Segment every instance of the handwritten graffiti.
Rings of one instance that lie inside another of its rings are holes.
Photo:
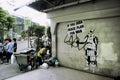
[[[66,36],[64,40],[64,44],[65,43],[69,45],[71,45],[71,47],[77,47],[79,51],[80,50],[83,48],[84,48],[85,45],[82,45],[84,46],[80,48],[79,44],[76,44],[76,42],[80,41],[80,39],[77,34],[82,33],[84,31],[84,27],[83,22],[82,20],[74,22],[68,24],[67,27],[68,34]],[[77,35],[75,37],[75,39],[73,35]]]
[[[77,49],[80,50],[84,48],[86,44],[84,44],[81,48],[80,46],[79,42],[80,43],[79,40],[80,42],[80,39],[76,33],[76,35],[74,39],[73,35],[69,35],[67,34],[64,40],[64,43],[68,44],[66,45],[71,45],[71,47],[79,48]],[[82,42],[81,41],[81,43],[82,43]]]

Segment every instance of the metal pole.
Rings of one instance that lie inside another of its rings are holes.
[[[29,40],[30,42],[29,37],[29,29],[28,31],[28,48],[30,47],[29,44]]]

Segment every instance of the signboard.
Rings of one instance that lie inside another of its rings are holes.
[[[72,35],[70,34],[75,34],[82,33],[84,28],[83,21],[81,20],[79,21],[74,22],[67,24],[67,25],[68,34]]]

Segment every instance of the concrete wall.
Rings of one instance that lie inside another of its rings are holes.
[[[97,59],[98,67],[95,68],[95,72],[93,73],[105,75],[113,77],[120,76],[120,53],[119,48],[120,50],[120,40],[119,42],[120,36],[119,38],[120,30],[120,0],[96,0],[96,2],[92,3],[92,2],[81,4],[74,6],[69,7],[67,8],[63,8],[58,10],[52,11],[47,13],[49,18],[51,19],[52,33],[52,54],[57,56],[59,60],[61,65],[72,68],[80,70],[84,70],[85,66],[85,51],[84,49],[78,50],[78,49],[64,43],[65,36],[66,36],[68,32],[67,29],[67,24],[80,20],[82,20],[84,25],[84,32],[78,34],[78,37],[82,40],[83,40],[85,36],[89,31],[91,29],[95,29],[95,34],[98,38],[99,39],[98,50],[98,55]],[[91,70],[87,70],[87,72],[92,72]],[[83,45],[79,46],[82,47],[82,46]],[[75,35],[74,36],[75,38]]]

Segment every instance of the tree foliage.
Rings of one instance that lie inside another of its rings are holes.
[[[34,36],[34,32],[35,30],[34,26],[30,26],[28,29],[28,31],[27,31],[29,36]]]
[[[29,37],[30,36],[34,36],[34,35],[38,37],[42,37],[44,35],[45,31],[45,26],[33,25],[29,27],[28,32]]]
[[[0,27],[2,27],[7,24],[7,19],[8,13],[6,13],[1,7],[0,9],[0,22],[1,26]]]
[[[11,16],[8,16],[7,19],[8,22],[7,27],[8,30],[13,27],[14,21],[15,23],[15,18]]]
[[[27,31],[23,30],[21,33],[21,37],[24,38],[26,37],[27,33]]]
[[[11,29],[15,21],[15,18],[11,16],[11,15],[0,7],[0,26],[2,29],[7,28],[9,31],[10,27]]]

